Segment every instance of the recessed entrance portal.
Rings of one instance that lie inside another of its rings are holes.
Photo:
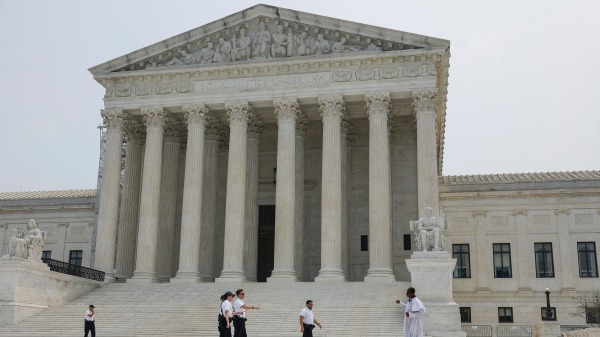
[[[258,245],[257,278],[257,282],[266,282],[267,278],[271,276],[272,271],[274,268],[274,243],[275,221],[275,205],[263,205],[259,207]]]

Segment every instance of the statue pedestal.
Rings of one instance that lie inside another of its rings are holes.
[[[461,325],[459,308],[458,304],[453,301],[452,288],[452,274],[456,264],[456,259],[451,258],[450,254],[445,251],[417,251],[412,254],[411,259],[406,260],[407,267],[411,275],[411,283],[416,289],[416,295],[424,304],[426,308],[426,313],[422,320],[425,335],[433,337],[465,337],[466,333],[461,331]]]
[[[561,335],[560,323],[553,321],[544,321],[533,324],[533,337],[556,337]]]

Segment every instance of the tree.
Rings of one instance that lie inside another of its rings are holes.
[[[593,289],[591,294],[581,296],[573,298],[577,311],[573,314],[576,316],[582,317],[586,319],[586,323],[590,324],[593,326],[600,326],[600,289]]]

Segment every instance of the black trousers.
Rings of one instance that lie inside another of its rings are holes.
[[[309,324],[303,324],[304,328],[304,332],[302,336],[305,337],[313,337],[312,330],[314,329],[315,325]]]
[[[85,321],[85,333],[84,337],[87,337],[89,332],[91,332],[91,337],[95,337],[95,325],[94,321],[83,320]]]
[[[226,325],[227,323],[225,318],[221,318],[223,319],[220,319],[218,328],[220,337],[232,337],[231,332],[231,324],[230,325],[228,329],[226,326],[228,325]],[[231,323],[231,318],[230,320],[230,324]]]
[[[234,337],[247,337],[245,326],[245,319],[241,318],[237,318],[236,320],[235,317],[233,321],[234,331]]]

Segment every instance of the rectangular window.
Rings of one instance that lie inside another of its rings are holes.
[[[453,244],[452,247],[453,258],[457,258],[457,264],[453,276],[455,278],[471,278],[470,267],[470,257],[469,244]]]
[[[368,251],[368,235],[361,235],[361,251]]]
[[[534,243],[535,260],[536,268],[536,278],[551,278],[555,277],[554,272],[553,266],[553,262],[552,243]]]
[[[513,323],[513,318],[512,307],[499,307],[498,310],[498,315],[499,323]]]
[[[578,242],[577,244],[579,265],[579,277],[598,277],[598,270],[597,266],[596,253],[595,242]]]
[[[600,324],[600,309],[596,308],[588,308],[585,310],[586,316],[586,323],[589,324]]]
[[[43,251],[41,256],[42,260],[45,259],[51,259],[51,255],[52,251]]]
[[[411,235],[409,234],[404,234],[403,238],[404,242],[404,250],[408,251],[412,250],[411,242],[412,244]]]
[[[494,278],[511,278],[512,276],[511,260],[510,251],[510,243],[502,243],[500,244],[493,244],[494,273]]]
[[[550,306],[549,311],[547,307],[541,307],[541,317],[542,321],[556,321],[557,319],[556,313],[556,309],[555,307],[551,307]]]
[[[461,323],[471,323],[471,308],[469,307],[460,307],[459,309],[461,317]]]
[[[74,265],[81,266],[82,264],[82,250],[71,250],[69,256],[69,263]]]

